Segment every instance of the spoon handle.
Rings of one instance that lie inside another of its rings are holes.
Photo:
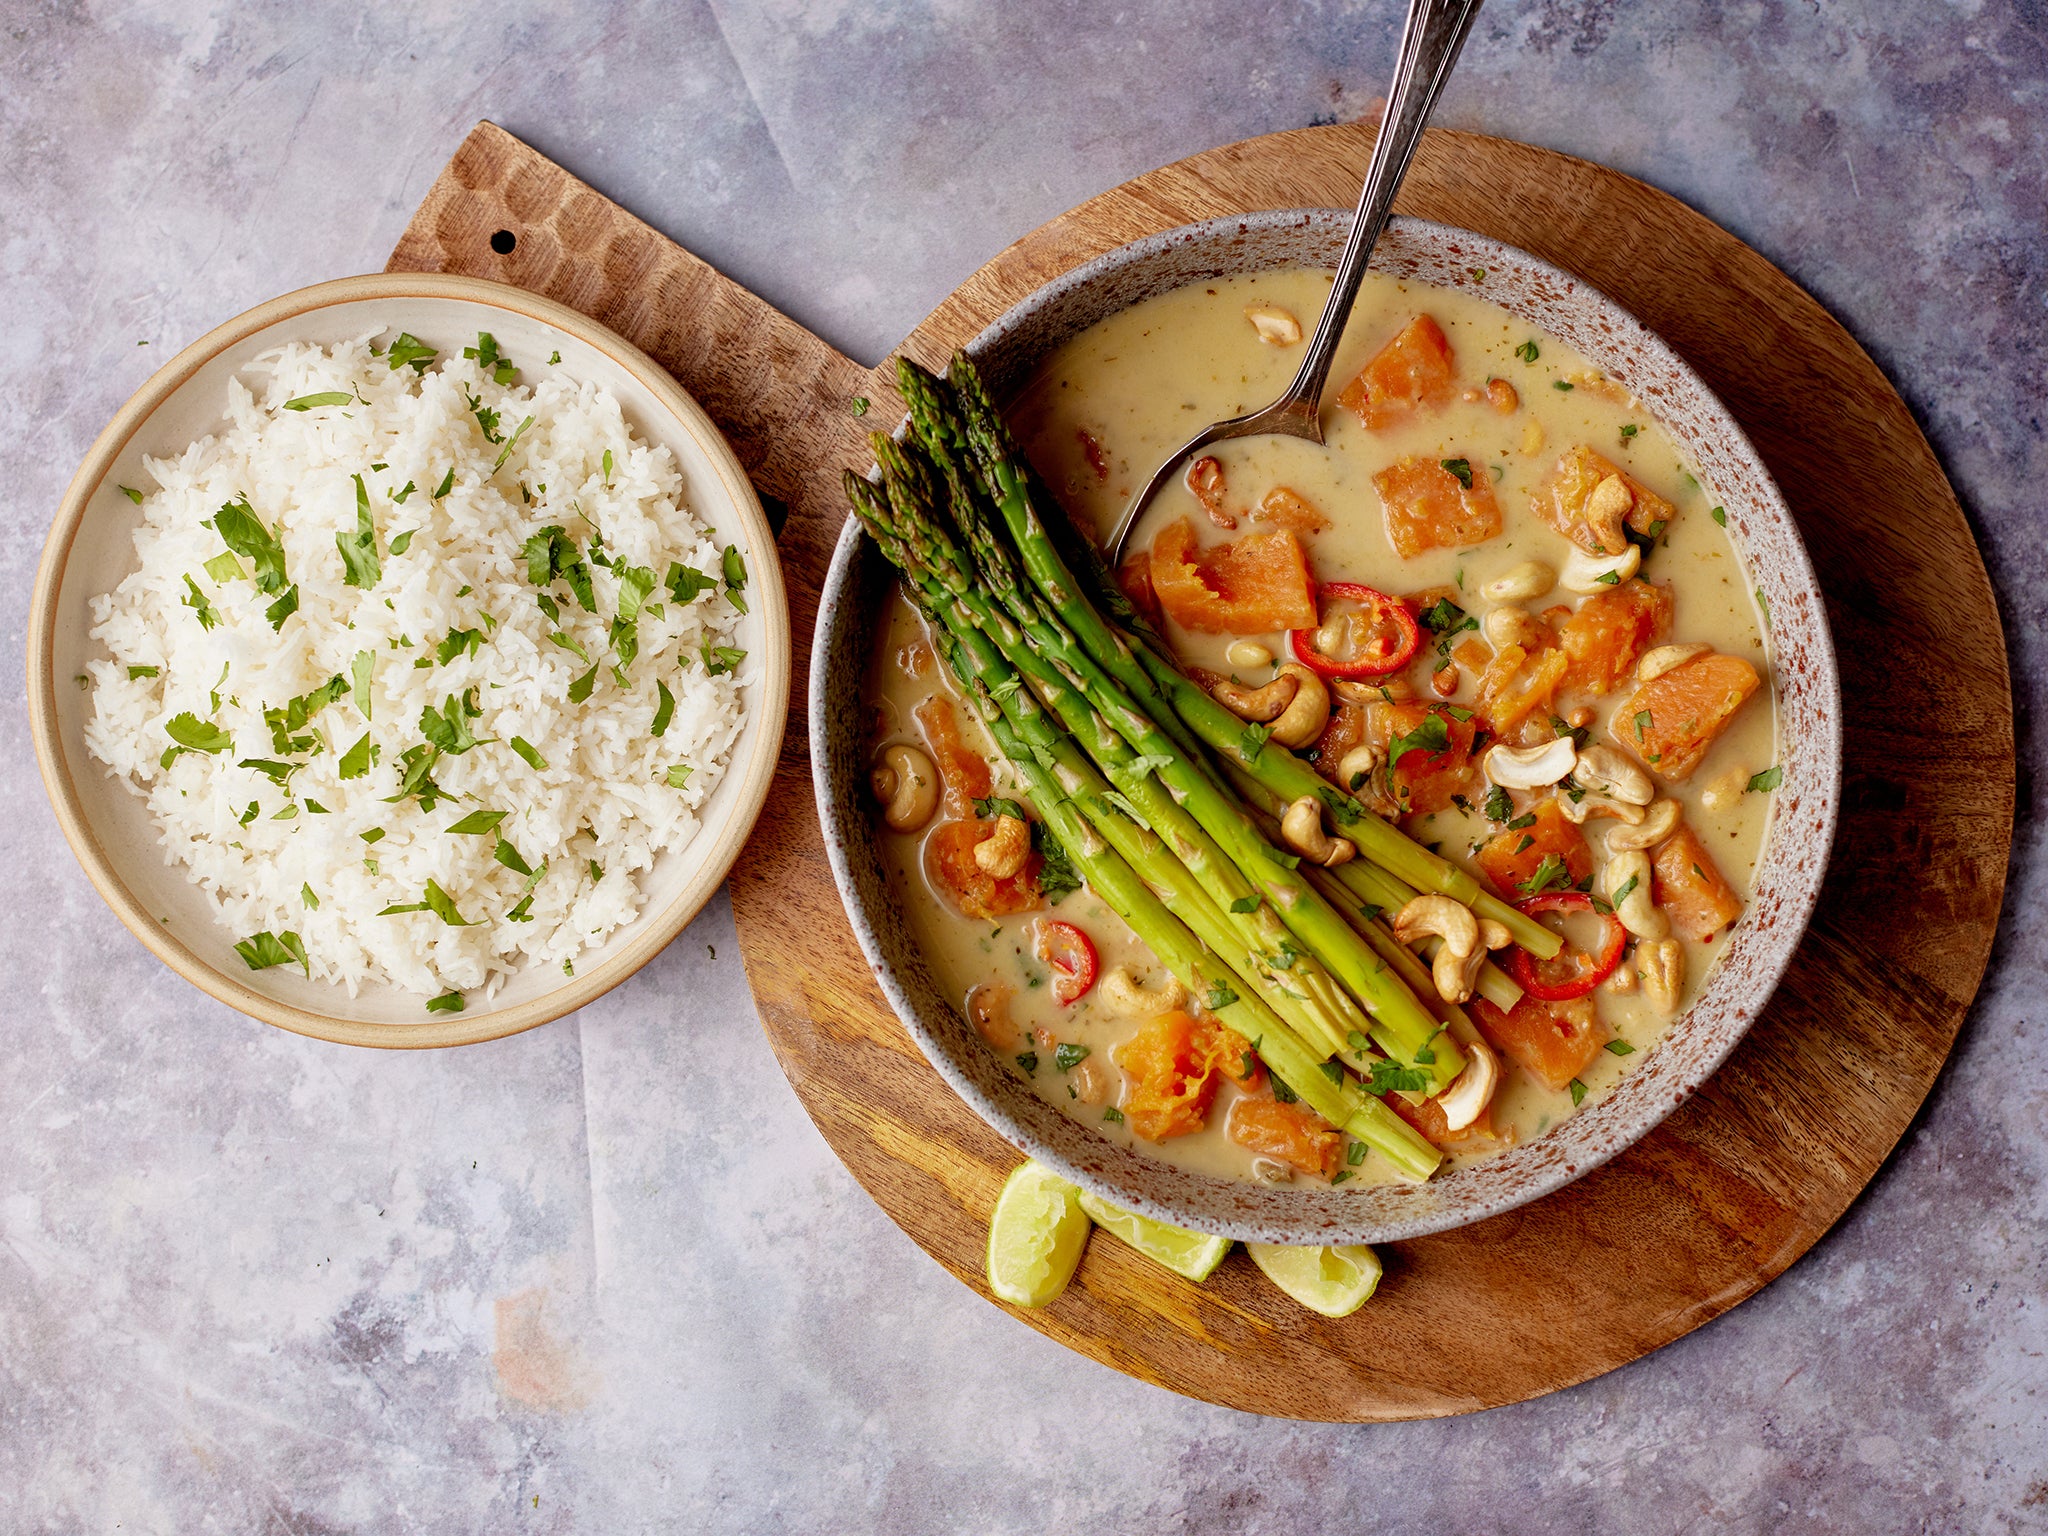
[[[1333,287],[1294,382],[1269,412],[1291,408],[1315,419],[1335,352],[1373,251],[1428,120],[1481,5],[1481,0],[1410,0],[1392,86],[1351,231],[1337,267]]]

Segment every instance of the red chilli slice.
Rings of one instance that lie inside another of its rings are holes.
[[[1041,922],[1038,928],[1037,953],[1053,973],[1052,993],[1061,1005],[1072,1005],[1088,992],[1097,978],[1099,961],[1095,947],[1082,930],[1065,921],[1051,920]]]
[[[1333,658],[1317,650],[1312,632],[1289,630],[1289,642],[1299,661],[1323,676],[1344,679],[1359,679],[1383,676],[1406,665],[1420,646],[1420,629],[1416,618],[1405,603],[1365,585],[1347,582],[1329,582],[1319,586],[1318,603],[1331,597],[1360,604],[1371,621],[1371,644],[1351,659]]]
[[[1575,912],[1594,911],[1602,918],[1605,934],[1600,954],[1594,958],[1568,944],[1565,953],[1552,961],[1540,961],[1519,945],[1509,950],[1507,970],[1530,996],[1545,1002],[1569,1001],[1587,995],[1611,974],[1619,964],[1626,946],[1627,930],[1612,911],[1598,912],[1590,895],[1579,892],[1549,892],[1516,903],[1517,910],[1532,917],[1545,912]],[[1557,966],[1569,954],[1583,963],[1577,973],[1564,981],[1549,979],[1544,968]]]

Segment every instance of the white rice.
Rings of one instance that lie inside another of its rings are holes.
[[[682,482],[668,450],[636,441],[612,396],[588,381],[497,385],[451,336],[422,338],[442,351],[424,375],[371,353],[375,333],[328,350],[297,344],[266,355],[245,372],[268,376],[260,397],[231,381],[225,430],[147,468],[158,484],[142,500],[136,571],[93,603],[94,637],[111,654],[91,664],[90,751],[145,796],[169,861],[183,864],[232,936],[298,934],[313,975],[348,987],[386,981],[424,995],[497,986],[528,965],[564,967],[637,912],[641,871],[691,839],[741,726],[744,664],[712,676],[703,649],[733,646],[739,611],[721,579],[684,604],[660,586],[675,562],[718,579],[722,552],[681,501]],[[274,630],[252,574],[217,579],[202,568],[227,548],[207,520],[242,496],[279,542],[300,606]],[[417,797],[398,802],[405,750],[423,744],[422,714],[470,693],[481,712],[467,722],[479,745],[439,756],[431,775],[449,798],[424,812]],[[263,713],[343,678],[364,650],[374,655],[367,723],[351,688],[289,735],[317,738],[300,752],[279,751]],[[551,524],[563,528],[591,570],[596,613],[584,612],[562,578],[542,590],[529,581],[524,541]],[[638,655],[619,684],[610,632],[623,582],[590,558],[598,535],[610,560],[651,571],[658,583],[638,621]],[[336,536],[357,530],[356,474],[367,487],[383,572],[370,590],[347,586]],[[171,721],[184,712],[231,734],[231,750],[181,752],[163,767]],[[379,916],[386,907],[420,902],[431,879],[471,926],[453,926],[431,911]],[[532,415],[502,466],[467,397],[498,413],[501,439]],[[342,780],[341,759],[367,732],[379,758],[363,776]],[[508,812],[493,833],[454,836],[445,828],[482,809]],[[439,663],[434,651],[453,630],[482,630],[480,646]],[[288,411],[288,399],[344,391],[356,402]],[[674,693],[673,719],[656,738],[657,678]],[[542,878],[531,883],[496,856],[499,837]],[[300,763],[283,787],[244,760]],[[219,617],[209,630],[188,600],[188,576]],[[589,698],[571,704],[570,685],[595,665]],[[533,768],[510,744],[518,736],[547,763]],[[550,639],[559,630],[578,643],[589,661]],[[544,589],[560,607],[558,625],[537,601]],[[452,465],[453,489],[433,497]]]

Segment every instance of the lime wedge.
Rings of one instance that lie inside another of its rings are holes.
[[[1366,1245],[1299,1247],[1247,1243],[1251,1258],[1273,1283],[1297,1302],[1323,1315],[1335,1318],[1348,1316],[1373,1295],[1383,1271],[1374,1249]]]
[[[1119,1209],[1086,1191],[1079,1193],[1080,1206],[1094,1222],[1140,1252],[1190,1280],[1201,1282],[1215,1270],[1232,1246],[1229,1239],[1206,1236]]]
[[[1008,1177],[991,1216],[986,1267],[991,1289],[998,1298],[1017,1306],[1041,1307],[1055,1300],[1065,1288],[1077,1266],[1091,1229],[1080,1206],[1078,1189],[1034,1161],[1026,1161]]]

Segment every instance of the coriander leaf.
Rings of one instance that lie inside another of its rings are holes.
[[[1260,898],[1255,895],[1248,895],[1234,900],[1230,903],[1229,910],[1232,914],[1245,914],[1255,912],[1260,904]]]
[[[533,870],[510,842],[501,835],[497,838],[493,851],[493,857],[497,862],[518,874],[530,878],[535,874]]]
[[[427,1001],[425,1006],[428,1013],[461,1013],[464,1009],[465,1003],[463,994],[459,991],[452,990]]]
[[[707,674],[715,676],[733,672],[739,663],[743,661],[748,653],[744,650],[730,647],[712,646],[707,640],[701,652]]]
[[[453,898],[431,878],[426,881],[421,902],[394,904],[380,910],[376,916],[398,915],[416,912],[431,912],[449,926],[474,926],[473,922],[462,917]]]
[[[343,781],[361,778],[369,771],[371,736],[366,732],[361,739],[345,752],[339,763],[338,776]]]
[[[313,891],[309,883],[302,883],[302,905],[308,910],[317,910],[320,905],[319,897]]]
[[[1205,1010],[1215,1012],[1232,1005],[1239,1001],[1238,995],[1225,984],[1218,982],[1212,983],[1204,1001]]]
[[[1291,1104],[1297,1102],[1298,1095],[1275,1074],[1270,1079],[1270,1085],[1275,1098],[1281,1102]]]
[[[658,703],[650,727],[650,735],[657,739],[663,736],[672,719],[675,705],[674,697],[664,682],[657,680]]]
[[[375,586],[381,575],[381,564],[377,553],[375,527],[370,510],[367,490],[360,475],[352,476],[356,493],[357,520],[354,534],[336,533],[336,543],[345,564],[345,585],[365,589]]]
[[[238,760],[237,766],[261,773],[281,787],[287,786],[290,777],[302,764],[260,759]]]
[[[417,374],[422,374],[438,355],[436,349],[428,346],[408,332],[401,332],[391,345],[388,354],[388,368],[395,372],[399,367],[411,365]]]
[[[733,589],[742,589],[747,585],[748,575],[743,555],[736,544],[729,544],[722,553],[722,573],[725,585]]]
[[[590,664],[590,659],[584,647],[573,637],[564,632],[556,631],[550,633],[549,640],[558,646],[569,651],[586,664]]]
[[[549,766],[543,755],[522,737],[514,736],[509,743],[513,749],[528,765],[536,770],[544,770]]]
[[[592,664],[586,672],[571,682],[567,696],[570,702],[579,703],[588,699],[592,693],[598,668],[596,664]]]
[[[507,386],[512,383],[517,371],[511,359],[500,352],[494,337],[489,332],[479,332],[476,346],[464,348],[462,357],[477,360],[480,370],[490,375],[499,386]]]
[[[1552,389],[1562,392],[1571,392],[1575,387],[1572,383],[1565,381],[1558,380],[1552,382]]]
[[[1651,712],[1647,710],[1636,712],[1632,721],[1635,734],[1639,743],[1645,739],[1646,732],[1653,723]]]
[[[865,416],[870,407],[870,402],[867,397],[855,396],[851,405],[852,414],[856,417]]]
[[[1067,895],[1082,888],[1083,883],[1066,848],[1044,822],[1033,822],[1031,826],[1032,840],[1043,861],[1036,877],[1038,892],[1050,903],[1056,904]]]
[[[401,756],[401,765],[404,769],[398,794],[386,798],[386,803],[394,803],[418,797],[422,812],[429,812],[442,799],[451,798],[430,775],[441,754],[438,748],[424,743],[408,749]]]
[[[439,712],[431,705],[423,708],[419,723],[421,734],[432,747],[452,755],[464,754],[480,742],[469,729],[468,721],[479,716],[482,711],[473,698],[476,690],[472,689],[464,694],[447,696]]]
[[[130,681],[146,678],[153,678],[160,675],[160,669],[154,666],[142,665],[129,665],[126,670]]]
[[[445,833],[451,835],[480,835],[493,831],[510,812],[502,810],[477,810],[444,829]]]
[[[370,688],[374,666],[374,652],[364,649],[356,654],[351,663],[352,701],[366,722],[370,720],[373,701]]]
[[[283,622],[300,608],[300,596],[298,584],[293,584],[279,597],[265,608],[265,617],[275,631],[281,630]]]
[[[1468,490],[1473,487],[1473,474],[1469,460],[1464,458],[1440,460],[1440,467],[1452,474]]]
[[[203,563],[202,569],[212,580],[223,583],[239,579],[244,573],[239,560],[231,553],[225,552],[210,558]]]
[[[1635,1048],[1625,1040],[1615,1039],[1606,1043],[1605,1048],[1609,1053],[1618,1056],[1625,1056],[1634,1053]]]
[[[211,631],[220,621],[220,616],[197,585],[193,578],[188,575],[184,578],[187,588],[187,595],[180,600],[182,604],[194,610],[195,616],[203,630]]]
[[[655,589],[656,577],[651,569],[621,564],[614,567],[614,573],[621,581],[618,596],[618,619],[629,623],[637,620],[646,601]]]
[[[528,415],[504,442],[503,446],[492,467],[491,473],[495,473],[504,466],[524,432],[533,425],[535,419],[534,415]]]
[[[447,471],[443,479],[432,493],[432,499],[438,500],[446,497],[452,491],[455,475],[455,469],[452,464]]]
[[[614,461],[612,451],[607,448],[603,450],[601,461],[602,475],[602,481],[604,488],[609,489],[613,471]]]
[[[1387,764],[1390,770],[1398,766],[1404,756],[1413,751],[1420,751],[1429,757],[1449,750],[1451,742],[1447,726],[1442,716],[1432,712],[1424,716],[1414,730],[1394,738],[1389,742]]]
[[[1346,1148],[1346,1160],[1348,1165],[1355,1168],[1364,1162],[1368,1152],[1368,1146],[1364,1141],[1352,1140]]]
[[[466,403],[487,442],[493,445],[502,443],[504,439],[497,429],[499,424],[499,413],[485,406],[480,396],[470,394],[465,387],[463,394]]]
[[[287,586],[284,551],[280,540],[256,517],[246,498],[222,505],[210,521],[230,551],[251,561],[254,568],[254,579],[259,590],[268,594],[277,594]]]
[[[144,498],[143,493],[136,489],[124,485],[116,487],[135,504],[141,504]]]
[[[327,391],[296,397],[285,402],[283,409],[296,412],[304,412],[315,408],[348,404],[354,402],[355,394],[345,391]]]
[[[1716,506],[1710,510],[1710,515],[1717,524],[1725,528],[1727,524],[1727,518],[1724,506]]]
[[[1514,355],[1526,363],[1533,363],[1540,357],[1540,350],[1536,341],[1531,338],[1514,349]]]
[[[1782,765],[1775,765],[1755,775],[1748,781],[1747,788],[1749,792],[1766,793],[1776,789],[1782,782]]]
[[[1621,579],[1618,571],[1610,569],[1595,576],[1594,580],[1599,583],[1609,585],[1619,585]]]
[[[373,827],[359,834],[359,838],[367,845],[373,845],[386,835],[385,830],[377,827]]]
[[[167,735],[182,748],[211,754],[231,750],[233,746],[232,735],[211,722],[199,720],[192,712],[179,712],[166,726]]]
[[[1505,825],[1505,830],[1522,830],[1534,825],[1536,818],[1536,814],[1532,811],[1508,820]]]
[[[1403,1065],[1389,1058],[1377,1058],[1370,1065],[1370,1077],[1363,1085],[1366,1091],[1382,1098],[1389,1092],[1426,1092],[1430,1086],[1430,1074],[1416,1067]]]
[[[1238,750],[1247,764],[1256,764],[1271,734],[1270,728],[1255,722],[1246,725],[1241,735]]]
[[[445,666],[458,657],[467,654],[473,657],[480,648],[484,639],[482,630],[452,630],[436,648],[435,657],[438,663]]]
[[[1063,1042],[1057,1046],[1054,1052],[1054,1064],[1061,1073],[1069,1071],[1093,1053],[1090,1047],[1070,1042]]]
[[[677,764],[669,767],[665,774],[665,781],[671,788],[684,789],[693,770],[688,764]]]
[[[417,528],[409,528],[396,535],[389,544],[389,553],[394,557],[403,555],[408,548]],[[394,498],[395,502],[403,498]]]
[[[1545,853],[1536,870],[1527,879],[1519,883],[1516,888],[1523,896],[1534,896],[1552,888],[1568,890],[1573,886],[1570,873],[1563,860],[1553,853]]]
[[[246,808],[238,818],[239,825],[246,827],[251,824],[258,814],[259,810],[259,802],[253,800],[248,803]]]
[[[1639,883],[1639,876],[1632,874],[1624,883],[1613,892],[1610,901],[1610,905],[1617,908],[1622,904],[1637,887]]]
[[[1105,1122],[1120,1124],[1124,1123],[1125,1117],[1122,1111],[1113,1104],[1105,1108],[1103,1118]]]
[[[680,604],[688,603],[705,591],[716,585],[715,579],[690,566],[673,563],[669,567],[665,584],[674,601]]]
[[[1512,801],[1506,790],[1497,785],[1491,788],[1484,802],[1483,810],[1488,819],[1498,822],[1506,822],[1513,816]]]
[[[1569,1088],[1574,1108],[1582,1104],[1589,1091],[1587,1086],[1579,1079],[1575,1077],[1569,1084]]]
[[[1022,807],[1013,799],[996,796],[973,799],[972,805],[978,819],[991,819],[1007,815],[1021,821],[1027,820]]]
[[[296,963],[301,965],[310,980],[310,963],[302,941],[297,933],[288,931],[277,935],[262,930],[235,944],[234,948],[252,971],[266,969],[282,964]]]
[[[1768,600],[1763,589],[1758,587],[1755,593],[1756,599],[1763,616],[1765,627],[1769,628],[1771,624],[1771,616]]]

